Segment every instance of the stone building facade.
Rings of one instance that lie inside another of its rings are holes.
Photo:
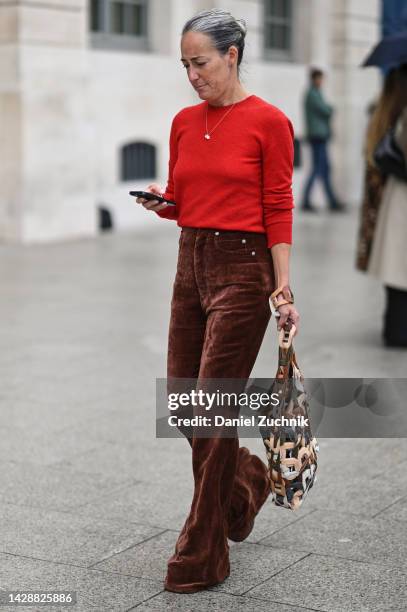
[[[135,204],[127,194],[130,188],[144,188],[152,179],[165,185],[168,160],[168,136],[172,117],[181,107],[201,102],[188,82],[180,60],[180,33],[184,22],[198,10],[219,5],[248,23],[247,44],[242,76],[246,89],[277,105],[292,119],[297,136],[301,138],[303,131],[301,101],[310,63],[327,70],[326,96],[336,107],[332,151],[335,164],[334,182],[342,199],[356,204],[360,198],[362,163],[362,142],[366,121],[366,107],[378,91],[380,77],[375,69],[361,70],[359,64],[380,35],[380,0],[224,0],[220,3],[209,0],[86,0],[0,0],[0,240],[21,243],[69,239],[98,234],[98,206],[105,205],[112,211],[116,228],[123,229],[166,222]],[[294,173],[294,192],[298,200],[304,172],[304,163]]]

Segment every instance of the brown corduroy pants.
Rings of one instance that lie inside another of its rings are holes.
[[[177,268],[173,289],[168,344],[167,377],[207,379],[228,378],[248,380],[255,362],[271,315],[268,299],[275,288],[272,257],[264,234],[249,232],[183,227],[180,235]],[[192,449],[192,464],[194,480],[194,492],[190,511],[178,538],[174,553],[168,561],[168,570],[164,585],[167,590],[188,593],[222,582],[230,573],[228,540],[241,541],[250,533],[256,515],[271,491],[266,464],[256,455],[251,454],[247,448],[239,446],[239,437],[192,438],[187,437]]]

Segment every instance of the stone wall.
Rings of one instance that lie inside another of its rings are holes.
[[[0,239],[21,242],[56,240],[94,235],[97,231],[96,206],[103,203],[112,209],[118,229],[165,222],[134,203],[127,194],[129,188],[145,188],[149,181],[125,183],[120,181],[119,158],[121,146],[142,139],[156,145],[158,157],[158,181],[165,186],[167,176],[169,131],[172,118],[181,107],[201,102],[188,81],[180,60],[180,35],[184,22],[197,11],[218,4],[207,0],[151,0],[149,7],[150,36],[148,49],[141,51],[123,51],[94,48],[88,29],[87,3],[83,0],[50,0],[42,4],[28,0],[17,3],[0,1]],[[327,70],[326,96],[337,108],[334,124],[336,138],[332,148],[335,164],[334,181],[343,199],[357,204],[360,197],[362,163],[361,148],[366,119],[365,109],[378,87],[378,75],[374,69],[363,71],[357,66],[379,36],[379,0],[311,0],[307,3],[295,3],[295,39],[292,61],[265,61],[263,55],[262,29],[263,9],[261,0],[225,0],[221,5],[248,22],[247,47],[241,76],[246,89],[280,107],[292,119],[298,137],[303,133],[301,98],[307,83],[308,64],[317,64]],[[294,192],[298,203],[308,158],[305,147],[305,167],[295,172]]]

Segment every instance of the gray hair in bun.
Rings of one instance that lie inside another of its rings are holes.
[[[245,20],[241,19],[235,19],[228,11],[217,8],[201,11],[187,21],[182,30],[182,36],[189,31],[196,31],[207,35],[211,37],[214,46],[220,54],[224,55],[232,45],[236,47],[238,51],[238,58],[237,62],[238,72],[238,76],[240,73],[240,66],[243,56],[247,29]]]

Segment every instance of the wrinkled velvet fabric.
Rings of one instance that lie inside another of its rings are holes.
[[[260,348],[271,315],[268,299],[275,288],[272,257],[264,234],[249,232],[183,227],[180,235],[177,267],[172,296],[168,343],[167,377],[207,379],[216,378],[234,378],[242,380],[241,391],[250,375]],[[270,493],[270,484],[266,464],[256,455],[251,454],[247,448],[240,446],[237,437],[187,438],[192,450],[192,465],[194,480],[194,492],[189,514],[178,537],[174,553],[169,559],[164,588],[171,591],[190,593],[222,582],[230,573],[228,538],[239,542],[248,536],[253,527],[255,517]]]

